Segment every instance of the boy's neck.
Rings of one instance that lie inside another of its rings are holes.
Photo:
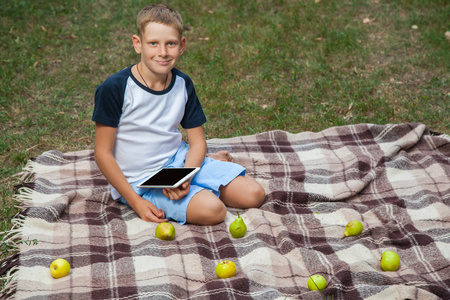
[[[151,86],[148,84],[146,79],[144,78],[143,73],[144,73],[141,69],[141,62],[139,62],[136,66],[137,74],[138,72],[140,79],[144,82],[140,82],[142,83],[148,88],[152,90],[165,90],[167,86],[168,76],[169,78],[169,73],[167,73],[165,78],[163,84],[161,82],[162,89],[157,87],[158,84],[153,83],[153,85],[151,80],[148,80],[148,81],[151,85]]]

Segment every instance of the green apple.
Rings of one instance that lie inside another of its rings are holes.
[[[320,291],[326,288],[327,284],[326,280],[325,279],[322,275],[315,274],[315,275],[310,276],[307,283],[308,289],[311,291],[318,290]]]
[[[173,240],[175,237],[175,229],[173,225],[171,223],[167,222],[162,222],[156,227],[155,232],[155,236],[160,239],[163,240]]]
[[[397,271],[400,265],[400,259],[397,253],[396,253],[392,251],[384,251],[381,257],[380,264],[383,271]]]
[[[357,220],[353,220],[349,222],[348,222],[345,228],[344,236],[343,238],[350,236],[355,236],[360,235],[363,230],[363,226],[361,222]]]

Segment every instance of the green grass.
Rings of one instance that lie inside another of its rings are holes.
[[[445,32],[450,30],[450,5],[448,1],[416,0],[374,0],[314,1],[264,0],[258,1],[228,0],[176,1],[164,1],[180,11],[190,30],[186,32],[187,50],[177,66],[191,76],[208,118],[205,131],[208,138],[223,138],[278,129],[294,132],[323,130],[329,127],[360,123],[386,123],[423,122],[435,131],[450,133],[450,84],[449,80],[450,58],[450,41],[445,38]],[[17,210],[12,200],[15,181],[11,176],[21,170],[28,159],[52,148],[63,152],[93,148],[94,128],[90,120],[93,109],[93,96],[95,89],[106,77],[138,60],[131,43],[131,37],[135,32],[135,15],[149,1],[39,0],[5,0],[0,2],[0,160],[1,168],[0,191],[2,208],[0,221],[8,223]]]

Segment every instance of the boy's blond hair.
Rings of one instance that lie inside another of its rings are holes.
[[[184,27],[182,18],[180,14],[175,10],[163,4],[152,4],[143,8],[139,13],[137,17],[137,24],[138,36],[141,37],[145,30],[146,25],[151,22],[159,23],[170,26],[177,30],[179,33],[181,39]]]

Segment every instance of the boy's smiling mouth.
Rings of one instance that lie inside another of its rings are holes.
[[[166,65],[170,64],[170,60],[155,60],[158,64],[162,65]]]

